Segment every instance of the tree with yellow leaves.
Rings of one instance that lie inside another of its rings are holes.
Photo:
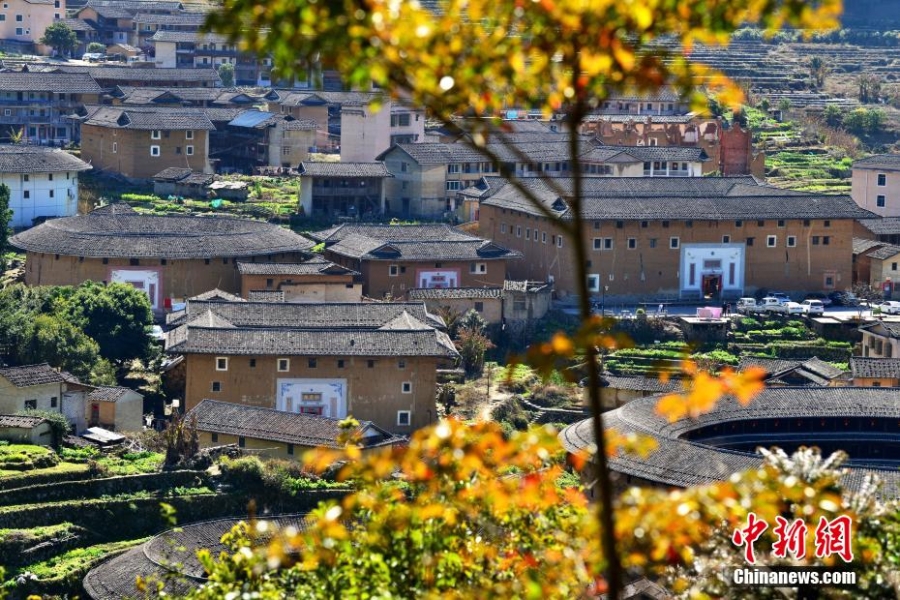
[[[568,236],[572,262],[579,267],[580,312],[584,322],[584,334],[574,341],[559,339],[531,353],[545,362],[553,360],[556,353],[585,355],[590,403],[598,447],[606,448],[599,393],[599,347],[607,343],[603,323],[592,320],[587,277],[587,247],[579,232],[583,231],[581,167],[578,156],[578,136],[570,135],[571,193],[563,193],[572,217],[564,221],[544,207],[488,146],[488,142],[505,142],[509,136],[495,116],[509,106],[527,106],[560,116],[567,131],[577,132],[587,115],[612,94],[625,90],[647,92],[669,84],[697,104],[706,105],[705,97],[697,91],[699,84],[718,94],[720,101],[735,106],[741,92],[719,73],[689,59],[694,43],[723,45],[740,25],[755,24],[771,32],[783,26],[822,29],[836,26],[841,0],[439,0],[428,7],[416,1],[383,0],[224,0],[222,7],[210,15],[209,26],[239,42],[243,49],[272,57],[276,78],[302,77],[311,62],[340,71],[348,85],[361,89],[377,88],[427,110],[430,116],[465,131],[468,141],[550,219]],[[604,561],[602,570],[613,598],[622,590],[623,579],[615,533],[612,493],[604,451],[597,453],[600,496],[597,511]],[[694,398],[708,406],[723,386],[704,380]],[[458,115],[477,117],[458,122]]]

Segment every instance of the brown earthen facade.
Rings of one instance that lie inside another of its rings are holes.
[[[437,420],[435,405],[436,373],[439,361],[438,357],[393,357],[327,356],[323,357],[301,356],[269,356],[186,354],[186,372],[185,407],[188,411],[205,399],[209,399],[295,412],[279,389],[288,381],[308,382],[317,389],[321,388],[318,381],[330,386],[343,386],[339,393],[346,404],[345,413],[359,420],[367,420],[388,431],[406,435]]]
[[[582,234],[588,245],[588,272],[592,277],[592,293],[609,297],[663,296],[686,297],[690,274],[684,267],[683,255],[693,247],[710,254],[709,261],[721,259],[725,253],[738,253],[732,295],[751,294],[761,288],[797,293],[843,289],[851,286],[853,221],[845,219],[801,219],[755,220],[750,214],[746,220],[592,220],[585,224]],[[558,295],[577,294],[576,276],[569,241],[563,238],[555,221],[513,210],[483,204],[480,213],[480,234],[522,254],[524,259],[509,263],[509,276],[515,279],[541,280],[551,276]],[[726,269],[708,277],[696,271],[693,288],[705,286],[728,290],[731,273]]]
[[[114,280],[114,272],[125,272],[131,270],[156,272],[159,285],[153,291],[151,302],[154,308],[163,308],[166,298],[178,301],[216,288],[230,293],[239,294],[242,290],[236,257],[211,257],[207,259],[164,259],[144,258],[140,259],[83,257],[55,254],[27,252],[25,280],[27,285],[78,285],[86,281],[109,283]],[[269,255],[258,257],[259,261],[298,262],[304,259],[300,252]],[[246,262],[253,262],[253,257],[239,259]]]
[[[147,180],[168,167],[188,168],[202,172],[212,172],[208,161],[209,145],[208,130],[144,130],[102,127],[85,123],[81,127],[81,138],[82,158],[97,169],[119,173],[126,177]]]

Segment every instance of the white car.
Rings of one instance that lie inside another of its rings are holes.
[[[824,314],[824,304],[819,300],[812,299],[808,299],[800,303],[802,309],[802,313],[807,315],[820,314],[818,315]]]
[[[886,301],[879,303],[872,304],[872,308],[880,308],[882,314],[900,314],[900,301]]]
[[[798,315],[804,313],[804,308],[801,304],[796,302],[789,301],[782,303],[780,312],[787,315]]]
[[[743,297],[737,301],[735,310],[739,313],[744,314],[749,314],[757,311],[757,303],[755,298],[749,297]]]

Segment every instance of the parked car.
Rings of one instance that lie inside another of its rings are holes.
[[[825,294],[820,292],[807,293],[805,299],[812,300],[819,300],[826,308],[832,304],[832,299]]]
[[[872,306],[873,310],[877,308],[880,309],[882,314],[900,314],[900,301],[885,301],[878,303],[873,303]]]
[[[767,295],[770,297],[774,297],[777,298],[783,302],[787,302],[791,300],[789,296],[785,293],[781,292],[771,292]]]
[[[772,312],[776,312],[781,313],[787,315],[798,315],[803,314],[803,307],[800,303],[790,301],[786,302],[782,302],[779,306],[772,309]]]
[[[824,304],[820,300],[814,299],[808,299],[800,303],[802,309],[802,313],[807,315],[824,314]]]
[[[82,57],[82,61],[93,62],[100,60],[105,54],[99,53],[85,53]]]
[[[782,312],[781,308],[780,308],[783,303],[781,299],[776,297],[768,296],[760,300],[757,306],[757,312]]]
[[[758,305],[755,298],[749,297],[739,298],[735,307],[736,312],[743,314],[748,314],[757,312]]]

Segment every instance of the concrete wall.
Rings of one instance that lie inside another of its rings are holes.
[[[851,196],[858,205],[867,210],[884,217],[900,216],[900,172],[881,168],[869,168],[855,167],[852,172],[851,187]],[[884,175],[885,185],[878,185],[879,174]],[[878,207],[879,196],[884,196],[884,207]]]
[[[372,110],[365,106],[357,107],[350,107],[344,106],[341,111],[341,160],[345,162],[373,162],[380,153],[388,149],[390,145],[390,107],[383,107],[377,111]]]
[[[281,379],[346,379],[347,413],[360,420],[369,420],[385,430],[400,434],[407,434],[436,420],[435,401],[437,358],[423,357],[368,358],[364,357],[316,357],[316,368],[311,368],[308,363],[309,357],[201,355],[186,355],[186,373],[185,410],[190,410],[205,398],[276,409],[277,381]],[[411,410],[411,427],[397,426],[397,412],[401,410]],[[290,358],[290,369],[286,372],[277,372],[277,358]],[[228,357],[228,371],[216,371],[216,356]],[[402,382],[412,382],[412,393],[402,393]],[[212,382],[220,382],[220,392],[212,391]],[[344,360],[344,368],[338,368],[338,360]],[[250,367],[250,359],[256,360],[255,367]],[[374,360],[372,368],[368,366],[368,360]]]
[[[66,5],[65,0],[59,0],[58,6],[51,2],[50,4],[32,3],[21,0],[4,0],[0,14],[5,14],[5,20],[0,21],[0,39],[35,43],[43,54],[49,54],[51,49],[38,43],[39,39],[44,35],[46,28],[56,20],[66,17]],[[16,20],[21,17],[21,21]]]
[[[32,227],[35,217],[54,217],[75,216],[78,208],[78,172],[64,172],[22,174],[16,173],[0,174],[0,183],[6,184],[10,189],[10,207],[14,213],[10,224],[13,228]]]
[[[862,331],[862,340],[861,344],[863,357],[878,358],[895,358],[900,357],[900,339],[878,335],[870,331]]]
[[[212,172],[208,159],[209,139],[207,130],[192,130],[193,139],[188,139],[188,132],[181,130],[162,130],[160,139],[151,139],[151,131],[109,128],[83,124],[81,128],[82,148],[82,159],[92,164],[97,169],[115,172],[130,178],[147,179],[169,167],[189,168],[206,173]],[[151,146],[158,146],[160,150],[159,156],[151,156]],[[193,155],[187,155],[189,145],[193,150]]]
[[[586,223],[583,235],[588,241],[588,273],[599,275],[601,286],[608,286],[606,298],[654,295],[679,295],[682,285],[680,281],[681,246],[687,244],[722,244],[726,238],[729,244],[744,244],[753,237],[753,245],[745,247],[745,294],[760,288],[797,293],[843,289],[851,284],[852,242],[853,222],[848,220],[811,220],[807,227],[802,219],[783,220],[783,227],[773,220],[763,221],[761,227],[756,220],[730,221],[623,221],[620,229],[615,221],[598,221]],[[506,247],[523,252],[524,260],[511,261],[508,268],[511,279],[545,280],[552,276],[558,296],[577,293],[574,266],[568,240],[559,241],[559,229],[554,221],[491,206],[481,206],[478,233]],[[593,238],[612,238],[613,249],[593,249]],[[767,248],[767,235],[776,235],[776,246]],[[787,237],[795,238],[796,247],[787,247]],[[678,237],[678,248],[670,248],[670,239]],[[629,248],[628,238],[634,238],[635,248]],[[826,277],[831,278],[832,287],[826,286]]]
[[[52,429],[49,423],[43,422],[32,428],[0,427],[0,440],[4,440],[13,443],[31,444],[48,446],[52,444],[53,440]]]
[[[12,385],[7,379],[0,377],[0,414],[14,414],[25,409],[25,401],[36,400],[36,409],[57,412],[61,412],[61,401],[66,385],[59,383],[44,384],[19,388]]]
[[[503,315],[503,300],[499,297],[494,298],[445,298],[425,299],[424,301],[430,312],[435,313],[443,309],[448,309],[462,315],[473,309],[477,311],[487,323],[498,323],[502,321]],[[482,310],[478,310],[478,304],[480,304]]]
[[[177,68],[177,55],[176,53],[177,43],[171,42],[154,41],[153,44],[155,48],[155,63],[157,68]]]

